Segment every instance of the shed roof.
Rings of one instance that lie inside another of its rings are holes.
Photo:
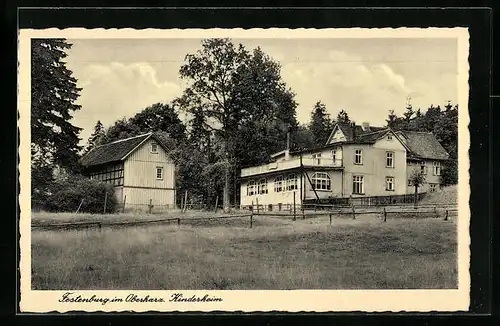
[[[405,131],[397,131],[396,134],[403,137],[405,142],[411,153],[410,153],[409,157],[428,159],[445,160],[449,159],[449,154],[447,152],[439,142],[433,133],[429,132]]]
[[[152,132],[116,141],[95,147],[80,159],[80,163],[85,167],[100,165],[112,162],[122,161],[128,154],[138,148],[138,146],[150,138],[153,138],[158,141],[161,146],[163,145],[160,138],[153,133]]]

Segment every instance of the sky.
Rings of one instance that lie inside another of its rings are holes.
[[[390,109],[401,115],[404,111],[408,95],[414,108],[421,108],[423,113],[431,104],[444,106],[448,101],[457,103],[457,39],[394,38],[364,39],[335,38],[329,39],[284,39],[232,39],[235,44],[242,43],[248,50],[260,46],[264,52],[280,63],[282,80],[296,93],[295,98],[298,104],[297,117],[300,123],[308,123],[314,105],[318,100],[325,104],[328,111],[334,118],[341,109],[347,111],[351,119],[357,123],[366,122],[376,126],[383,125]],[[84,129],[80,132],[81,144],[85,144],[98,119],[107,127],[123,117],[131,117],[146,107],[159,102],[168,103],[181,94],[185,86],[178,73],[186,54],[195,52],[201,48],[201,39],[67,39],[73,46],[67,53],[66,64],[82,89],[77,103],[83,107],[73,115],[72,124]]]

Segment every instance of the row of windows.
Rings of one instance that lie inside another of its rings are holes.
[[[282,176],[277,177],[274,181],[274,192],[291,191],[298,189],[297,177],[296,174],[291,174],[286,177],[286,179]],[[264,178],[257,181],[257,182],[253,181],[249,181],[247,185],[247,195],[250,196],[258,194],[268,194],[268,180]]]
[[[121,170],[117,170],[109,172],[104,172],[94,173],[90,174],[90,179],[96,180],[113,184],[114,185],[123,185],[124,173],[123,175],[124,171],[122,168]],[[156,167],[155,172],[156,181],[157,180],[163,180],[163,174],[164,176],[163,167]]]
[[[363,150],[361,149],[355,149],[354,154],[354,164],[361,165],[363,164]],[[395,153],[391,151],[387,151],[389,152],[386,152],[386,167],[390,168],[394,168],[394,163]],[[315,164],[320,165],[321,165],[321,153],[314,153],[316,154],[312,154],[312,158],[315,160]],[[338,156],[337,154],[337,150],[332,150],[332,158],[334,162],[336,161]]]
[[[123,169],[121,170],[117,170],[109,172],[105,172],[93,173],[90,176],[91,179],[112,184],[116,186],[121,185],[123,185]]]
[[[432,171],[433,175],[438,176],[442,175],[441,174],[441,166],[440,162],[435,161],[433,162]],[[420,165],[420,172],[425,175],[429,174],[428,173],[428,167],[424,161],[420,162],[415,164],[416,165]],[[414,164],[412,163],[413,162],[408,162],[409,167],[410,166]]]
[[[287,177],[286,181],[282,176],[277,177],[274,182],[274,192],[292,191],[297,189],[297,178],[295,174],[292,174]],[[331,178],[327,173],[321,172],[315,172],[311,179],[312,189],[317,190],[331,190]],[[268,184],[267,179],[262,178],[258,182],[250,181],[247,185],[247,195],[250,196],[258,194],[268,194]],[[356,175],[352,177],[353,187],[353,194],[364,194],[364,176]],[[395,178],[389,175],[385,180],[385,186],[387,191],[395,191]]]

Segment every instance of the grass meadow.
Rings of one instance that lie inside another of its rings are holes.
[[[432,218],[412,219],[388,219],[386,224],[374,215],[365,215],[354,220],[349,218],[335,218],[330,226],[328,216],[296,221],[257,215],[252,229],[248,227],[248,218],[237,218],[211,222],[162,225],[76,230],[32,230],[32,288],[37,290],[88,289],[116,290],[123,289],[165,290],[186,289],[384,289],[457,288],[457,272],[456,221]],[[49,214],[33,216],[33,225],[50,219]]]

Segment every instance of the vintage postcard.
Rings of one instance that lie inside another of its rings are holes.
[[[21,312],[222,311],[264,312],[269,311],[299,312],[468,311],[470,290],[468,78],[469,34],[467,28],[229,29],[71,29],[19,30],[18,104],[20,192],[20,308]]]

